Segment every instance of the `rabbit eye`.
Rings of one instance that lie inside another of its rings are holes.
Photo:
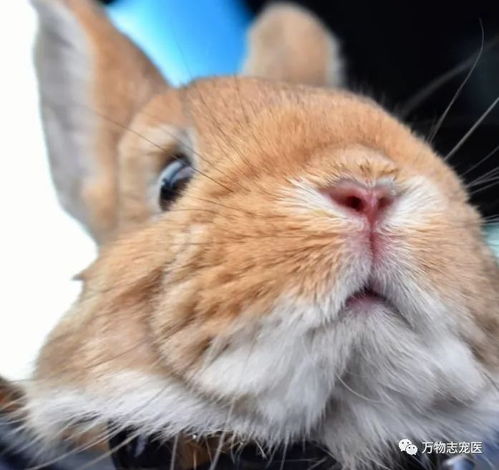
[[[193,175],[193,169],[191,163],[184,157],[180,156],[168,164],[161,174],[159,179],[160,183],[159,203],[162,210],[166,210],[169,206],[181,193]]]

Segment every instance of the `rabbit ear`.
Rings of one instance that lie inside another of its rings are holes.
[[[136,113],[152,96],[165,88],[166,84],[157,70],[139,49],[127,38],[115,29],[99,6],[91,0],[31,0],[38,13],[40,23],[35,52],[35,62],[40,92],[42,118],[53,178],[61,202],[65,209],[84,224],[97,241],[101,242],[111,235],[115,227],[117,216],[117,152],[119,140]]]
[[[272,5],[264,10],[249,32],[249,54],[243,69],[244,74],[305,84],[323,86],[339,86],[343,83],[342,70],[342,64],[337,40],[315,16],[301,7],[285,3]]]

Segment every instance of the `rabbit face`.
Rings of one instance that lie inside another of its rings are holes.
[[[67,419],[59,400],[68,401],[70,414],[92,415],[168,434],[189,430],[207,435],[227,428],[236,435],[274,443],[320,434],[338,456],[361,441],[363,447],[415,431],[442,435],[460,428],[468,434],[479,430],[468,420],[487,415],[495,400],[488,376],[494,374],[498,353],[494,337],[496,292],[493,283],[494,263],[480,236],[480,218],[466,202],[466,195],[455,175],[430,149],[373,103],[342,92],[301,88],[251,79],[222,79],[197,83],[176,96],[191,117],[182,146],[170,144],[172,159],[163,153],[168,141],[146,151],[140,132],[129,135],[122,143],[124,174],[142,158],[155,159],[166,167],[183,159],[180,170],[156,171],[156,178],[171,177],[184,170],[186,182],[161,213],[162,187],[150,177],[150,188],[141,192],[151,203],[140,228],[135,225],[104,248],[95,264],[84,272],[85,289],[79,302],[53,334],[41,355],[38,371],[40,383],[56,381],[62,389],[48,408],[32,406],[35,420],[48,421],[39,411]],[[147,135],[157,135],[168,123],[160,118],[173,96],[155,98],[137,119]],[[373,215],[339,199],[336,191],[362,202],[368,199],[363,188],[387,188],[388,207],[376,207]],[[367,420],[381,427],[376,436],[362,424]],[[230,110],[214,103],[234,103],[236,97],[242,105]],[[340,427],[345,431],[340,440],[334,431]],[[136,179],[147,181],[143,174],[134,172]],[[35,402],[41,398],[37,387]]]
[[[497,296],[498,268],[481,235],[481,222],[457,176],[426,144],[370,100],[342,91],[254,78],[225,78],[202,80],[175,91],[155,79],[146,94],[120,114],[127,117],[121,133],[106,127],[89,136],[96,154],[106,144],[106,168],[113,168],[113,179],[85,180],[81,198],[74,203],[89,209],[82,219],[102,243],[98,259],[81,276],[85,284],[80,299],[52,333],[39,357],[36,374],[28,390],[28,422],[41,436],[58,436],[68,426],[98,427],[110,421],[168,437],[190,432],[205,435],[224,432],[243,440],[255,439],[269,445],[307,438],[321,440],[348,469],[395,446],[400,438],[468,440],[487,433],[496,417],[497,393],[493,385],[499,364]],[[111,230],[94,209],[102,184],[113,193]]]

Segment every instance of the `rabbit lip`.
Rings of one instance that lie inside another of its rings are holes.
[[[372,306],[383,304],[390,304],[389,300],[380,290],[375,287],[373,283],[368,283],[360,289],[356,290],[352,294],[348,296],[345,302],[345,307],[350,308],[362,305],[367,307]]]

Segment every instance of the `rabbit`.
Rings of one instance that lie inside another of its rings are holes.
[[[300,7],[281,2],[268,7],[250,28],[248,53],[241,76],[198,79],[178,89],[171,87],[144,54],[110,23],[99,6],[91,0],[32,0],[41,21],[35,54],[43,122],[53,178],[62,206],[83,224],[98,246],[98,258],[79,275],[83,287],[79,298],[49,336],[38,357],[33,378],[23,387],[26,427],[48,446],[73,435],[104,432],[108,423],[146,435],[230,438],[233,442],[256,442],[265,449],[307,440],[319,443],[347,470],[393,467],[400,454],[398,441],[483,441],[495,433],[499,415],[499,267],[481,232],[483,221],[458,176],[431,146],[373,100],[345,89],[345,68],[338,41],[315,16]]]

